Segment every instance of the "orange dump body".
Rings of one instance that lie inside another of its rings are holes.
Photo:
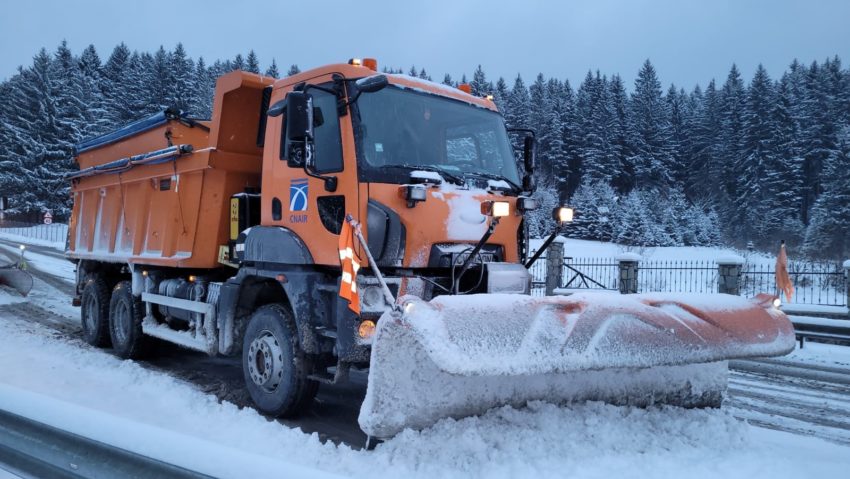
[[[82,170],[101,167],[161,150],[163,158],[143,159],[131,167],[82,176],[73,180],[72,191],[74,203],[70,224],[69,257],[120,263],[143,264],[188,268],[214,268],[219,266],[219,248],[227,243],[229,230],[229,200],[231,195],[260,186],[262,148],[257,146],[262,90],[273,83],[273,79],[243,72],[233,72],[218,79],[211,121],[187,122],[176,117],[164,118],[156,124],[141,127],[111,141],[103,136],[75,157]],[[169,156],[168,152],[181,145],[191,145]]]

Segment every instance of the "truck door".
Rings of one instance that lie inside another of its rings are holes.
[[[336,191],[327,191],[324,180],[308,175],[303,168],[292,168],[287,165],[288,146],[285,136],[285,114],[269,122],[269,137],[274,137],[274,144],[264,152],[263,183],[263,202],[261,208],[262,221],[264,225],[278,225],[292,230],[303,240],[317,264],[338,265],[339,259],[337,249],[338,234],[345,214],[350,213],[356,217],[360,215],[355,149],[349,115],[340,116],[337,107],[337,99],[334,94],[316,89],[309,89],[313,98],[314,114],[315,173],[338,178]],[[332,89],[334,84],[330,75],[325,75],[307,82]],[[271,103],[281,100],[293,87],[287,86],[274,92]]]

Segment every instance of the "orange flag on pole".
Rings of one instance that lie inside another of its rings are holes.
[[[785,294],[786,302],[790,302],[793,296],[794,288],[788,272],[786,248],[785,247],[785,242],[782,241],[776,263],[776,270],[775,274],[776,278],[776,284],[779,291]]]
[[[360,315],[360,306],[356,283],[357,273],[360,267],[360,262],[354,252],[354,235],[353,226],[347,221],[343,221],[338,244],[342,272],[339,295],[341,297],[349,302],[349,308],[356,314]]]

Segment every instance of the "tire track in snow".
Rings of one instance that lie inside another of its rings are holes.
[[[850,370],[825,366],[795,363],[785,360],[755,361],[735,361],[731,363],[728,397],[724,404],[737,417],[747,420],[753,425],[805,435],[814,436],[842,444],[850,444]]]

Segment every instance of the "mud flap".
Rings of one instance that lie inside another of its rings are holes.
[[[379,320],[371,356],[368,390],[359,416],[360,427],[370,436],[383,438],[393,436],[405,428],[424,428],[443,418],[473,415],[504,404],[519,406],[536,399],[556,403],[590,400],[639,405],[662,403],[689,407],[718,405],[726,386],[726,359],[787,354],[794,348],[794,332],[790,321],[765,298],[751,300],[725,295],[630,295],[584,294],[567,297],[532,298],[524,295],[487,295],[437,298],[429,303],[407,297],[403,313],[387,313]]]
[[[7,286],[15,290],[23,296],[27,296],[32,289],[33,285],[33,278],[28,272],[15,268],[0,268],[0,286]]]

